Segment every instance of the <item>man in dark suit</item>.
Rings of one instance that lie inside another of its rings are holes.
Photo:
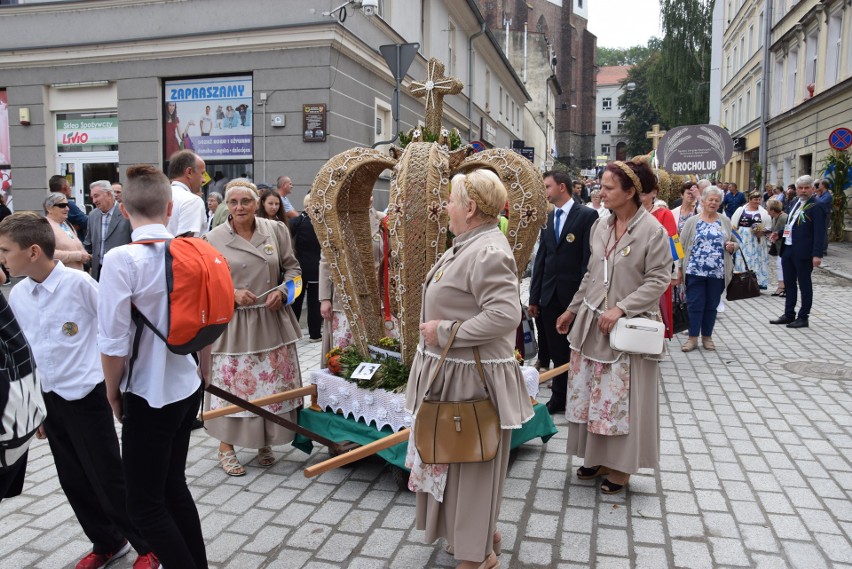
[[[304,210],[296,217],[289,220],[289,225],[296,256],[301,267],[304,286],[302,294],[295,299],[292,306],[296,319],[300,319],[304,299],[307,295],[307,320],[310,342],[318,342],[322,340],[322,318],[320,309],[319,290],[319,266],[321,251],[320,245],[310,219],[306,211],[309,204],[309,195],[304,198]]]
[[[780,317],[769,322],[773,324],[784,324],[789,328],[805,328],[809,326],[809,315],[812,304],[813,291],[811,277],[813,268],[820,266],[826,237],[826,218],[825,209],[818,204],[811,176],[805,175],[797,179],[796,186],[798,200],[794,201],[783,236],[785,246],[782,252],[782,268],[786,292],[785,301],[785,313]],[[797,299],[797,290],[801,290],[802,302],[797,318],[795,310]]]
[[[566,309],[571,302],[587,269],[590,252],[590,229],[599,216],[594,209],[582,206],[576,197],[572,199],[571,180],[565,173],[550,171],[543,174],[548,200],[556,209],[548,215],[546,226],[542,229],[530,287],[529,312],[533,318],[541,314],[542,327],[546,336],[551,358],[557,368],[570,360],[570,348],[566,336],[556,331],[556,320]],[[551,414],[564,411],[566,406],[567,374],[563,373],[553,379],[552,396],[547,408]]]
[[[84,241],[85,248],[92,255],[91,264],[91,276],[98,281],[104,255],[113,248],[130,243],[132,229],[128,220],[122,216],[114,196],[111,182],[103,180],[90,183],[90,194],[95,207],[89,215],[88,226],[88,232]]]

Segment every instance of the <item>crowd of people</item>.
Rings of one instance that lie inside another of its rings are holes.
[[[89,186],[94,207],[87,217],[73,202],[66,179],[53,177],[42,215],[16,212],[0,222],[0,262],[20,281],[0,310],[9,324],[0,336],[3,357],[15,356],[25,335],[42,382],[19,451],[4,457],[13,468],[0,469],[0,499],[21,494],[29,440],[47,437],[63,490],[93,549],[77,564],[78,569],[102,567],[136,549],[134,568],[208,567],[199,516],[184,476],[190,434],[200,409],[216,410],[229,404],[203,390],[211,384],[247,401],[302,386],[297,344],[304,296],[310,341],[323,341],[322,354],[353,341],[308,214],[309,197],[299,213],[288,200],[293,181],[281,175],[273,188],[240,177],[210,188],[205,202],[202,192],[206,163],[189,149],[172,154],[166,174],[148,165],[128,168],[124,187],[101,180]],[[576,477],[600,480],[602,494],[624,492],[637,469],[659,467],[659,355],[613,349],[609,338],[621,318],[643,317],[662,322],[667,339],[674,335],[673,303],[685,300],[690,324],[682,351],[715,350],[713,331],[722,295],[734,272],[753,269],[761,289],[770,286],[769,256],[776,256],[777,296],[785,296],[785,312],[771,323],[806,328],[812,301],[811,273],[826,249],[825,187],[805,175],[795,181],[796,200],[767,187],[765,195],[703,180],[684,183],[675,209],[657,200],[658,178],[647,160],[610,162],[596,188],[553,170],[542,175],[550,210],[540,235],[530,283],[529,314],[539,322],[539,368],[567,366],[567,371],[554,377],[548,411],[568,418],[567,453],[584,459]],[[453,176],[446,208],[454,241],[425,278],[419,342],[406,389],[406,406],[416,426],[424,401],[490,400],[499,418],[497,456],[481,463],[425,464],[413,442],[408,445],[409,487],[417,493],[416,524],[430,543],[442,538],[462,569],[498,567],[502,537],[496,527],[508,465],[511,433],[535,416],[514,353],[521,310],[517,267],[499,221],[508,198],[503,182],[490,170],[476,170]],[[159,337],[138,330],[138,311],[158,330],[168,329],[164,241],[176,237],[201,237],[227,261],[234,290],[234,314],[223,333],[194,358],[172,352]],[[294,432],[262,417],[243,412],[206,421],[206,434],[219,442],[216,457],[225,476],[245,476],[236,447],[256,450],[256,465],[267,468],[277,460],[273,447],[293,441]],[[382,214],[370,208],[377,279],[384,263]],[[297,399],[266,405],[266,410],[297,423]],[[31,378],[31,365],[21,360],[15,370]],[[121,451],[113,420],[122,422]],[[79,357],[55,359],[56,349]]]

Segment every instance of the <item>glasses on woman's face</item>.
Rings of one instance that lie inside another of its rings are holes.
[[[60,203],[54,204],[54,207],[65,209],[69,208],[69,204],[66,202],[62,202],[64,203]]]
[[[231,207],[238,207],[236,206],[249,207],[256,201],[250,198],[244,198],[239,200],[231,198],[233,199],[228,200],[227,205]]]

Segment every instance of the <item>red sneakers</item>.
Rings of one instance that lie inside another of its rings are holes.
[[[127,554],[131,548],[130,544],[125,540],[124,544],[115,552],[107,554],[100,554],[91,552],[77,563],[76,569],[102,569],[108,567]]]
[[[144,555],[139,555],[133,565],[133,569],[157,569],[161,567],[161,565],[158,559],[152,551]]]

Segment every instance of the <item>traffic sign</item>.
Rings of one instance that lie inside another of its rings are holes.
[[[829,137],[829,144],[833,149],[841,151],[846,150],[852,146],[852,132],[849,128],[841,127],[832,131]]]

